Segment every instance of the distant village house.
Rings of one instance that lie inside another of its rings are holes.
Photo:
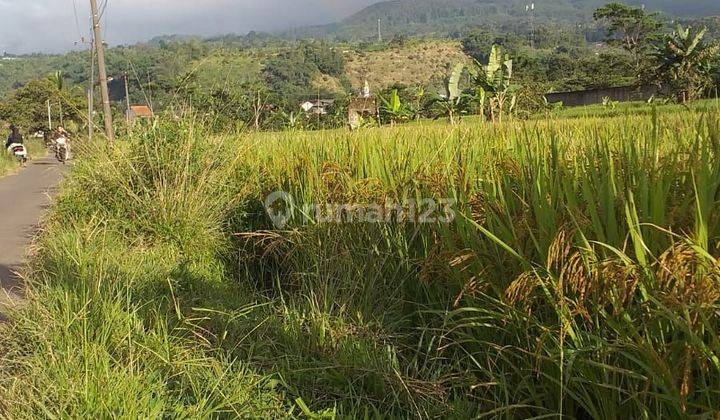
[[[301,110],[302,108],[304,112],[319,115],[324,115],[328,114],[329,109],[336,101],[332,99],[322,99],[316,100],[306,101],[300,104]]]
[[[133,124],[136,120],[141,119],[151,119],[155,116],[153,112],[148,106],[140,105],[134,105],[129,107],[131,108],[126,112],[126,118],[129,123]]]

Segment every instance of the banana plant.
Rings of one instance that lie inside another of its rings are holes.
[[[512,112],[515,106],[516,100],[516,96],[511,93],[512,87],[511,82],[513,74],[513,62],[507,54],[503,55],[499,46],[495,45],[491,49],[488,64],[485,66],[476,61],[478,69],[473,78],[476,88],[476,93],[480,106],[481,113],[484,115],[487,108],[490,117],[493,122],[502,122],[502,118],[505,111]]]
[[[695,32],[678,24],[673,33],[666,35],[659,47],[655,48],[653,55],[659,64],[655,69],[655,77],[665,88],[670,90],[682,103],[700,97],[713,82],[712,69],[713,59],[717,57],[720,52],[720,45],[713,45],[705,42],[706,28]]]
[[[467,96],[460,88],[460,82],[465,68],[465,64],[457,64],[445,81],[445,93],[440,95],[433,101],[435,105],[441,108],[443,113],[448,119],[451,125],[455,125],[458,115],[467,112],[467,106],[466,102]]]
[[[411,113],[407,106],[402,102],[397,89],[393,89],[388,98],[380,96],[381,105],[380,110],[383,117],[389,120],[392,126],[399,122],[405,121],[409,119],[411,115]]]
[[[290,113],[282,112],[282,116],[285,122],[284,126],[286,130],[293,131],[297,130],[302,128],[302,121],[296,113],[291,111]]]

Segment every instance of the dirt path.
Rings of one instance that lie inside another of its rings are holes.
[[[0,178],[0,312],[3,306],[16,302],[22,295],[22,282],[15,273],[22,268],[27,249],[30,244],[37,229],[39,221],[49,206],[51,197],[60,180],[64,169],[56,160],[49,157],[45,157],[31,161],[26,168],[13,175]]]

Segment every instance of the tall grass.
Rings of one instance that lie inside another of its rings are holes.
[[[31,297],[27,306],[13,313],[0,374],[0,410],[16,418],[31,415],[235,416],[254,417],[291,416],[505,418],[559,416],[578,418],[714,417],[720,404],[718,213],[720,117],[714,107],[702,114],[689,111],[672,114],[451,127],[429,124],[359,132],[272,133],[210,138],[192,121],[159,125],[105,153],[91,153],[75,167],[54,212],[33,264]],[[401,202],[409,198],[454,198],[458,203],[453,223],[323,223],[301,210],[304,204]],[[282,230],[273,225],[262,205],[267,195],[280,189],[294,196],[294,218]]]

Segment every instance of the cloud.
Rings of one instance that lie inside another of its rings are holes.
[[[263,31],[275,31],[303,25],[328,23],[342,18],[378,0],[109,0],[103,18],[103,23],[106,40],[111,44],[125,44],[139,42],[164,34],[191,34],[205,36],[228,33],[245,33],[252,30]],[[83,37],[88,38],[90,29],[88,0],[0,0],[0,51],[27,53],[32,52],[59,52],[78,47],[73,45]],[[105,0],[97,0],[102,4]]]

